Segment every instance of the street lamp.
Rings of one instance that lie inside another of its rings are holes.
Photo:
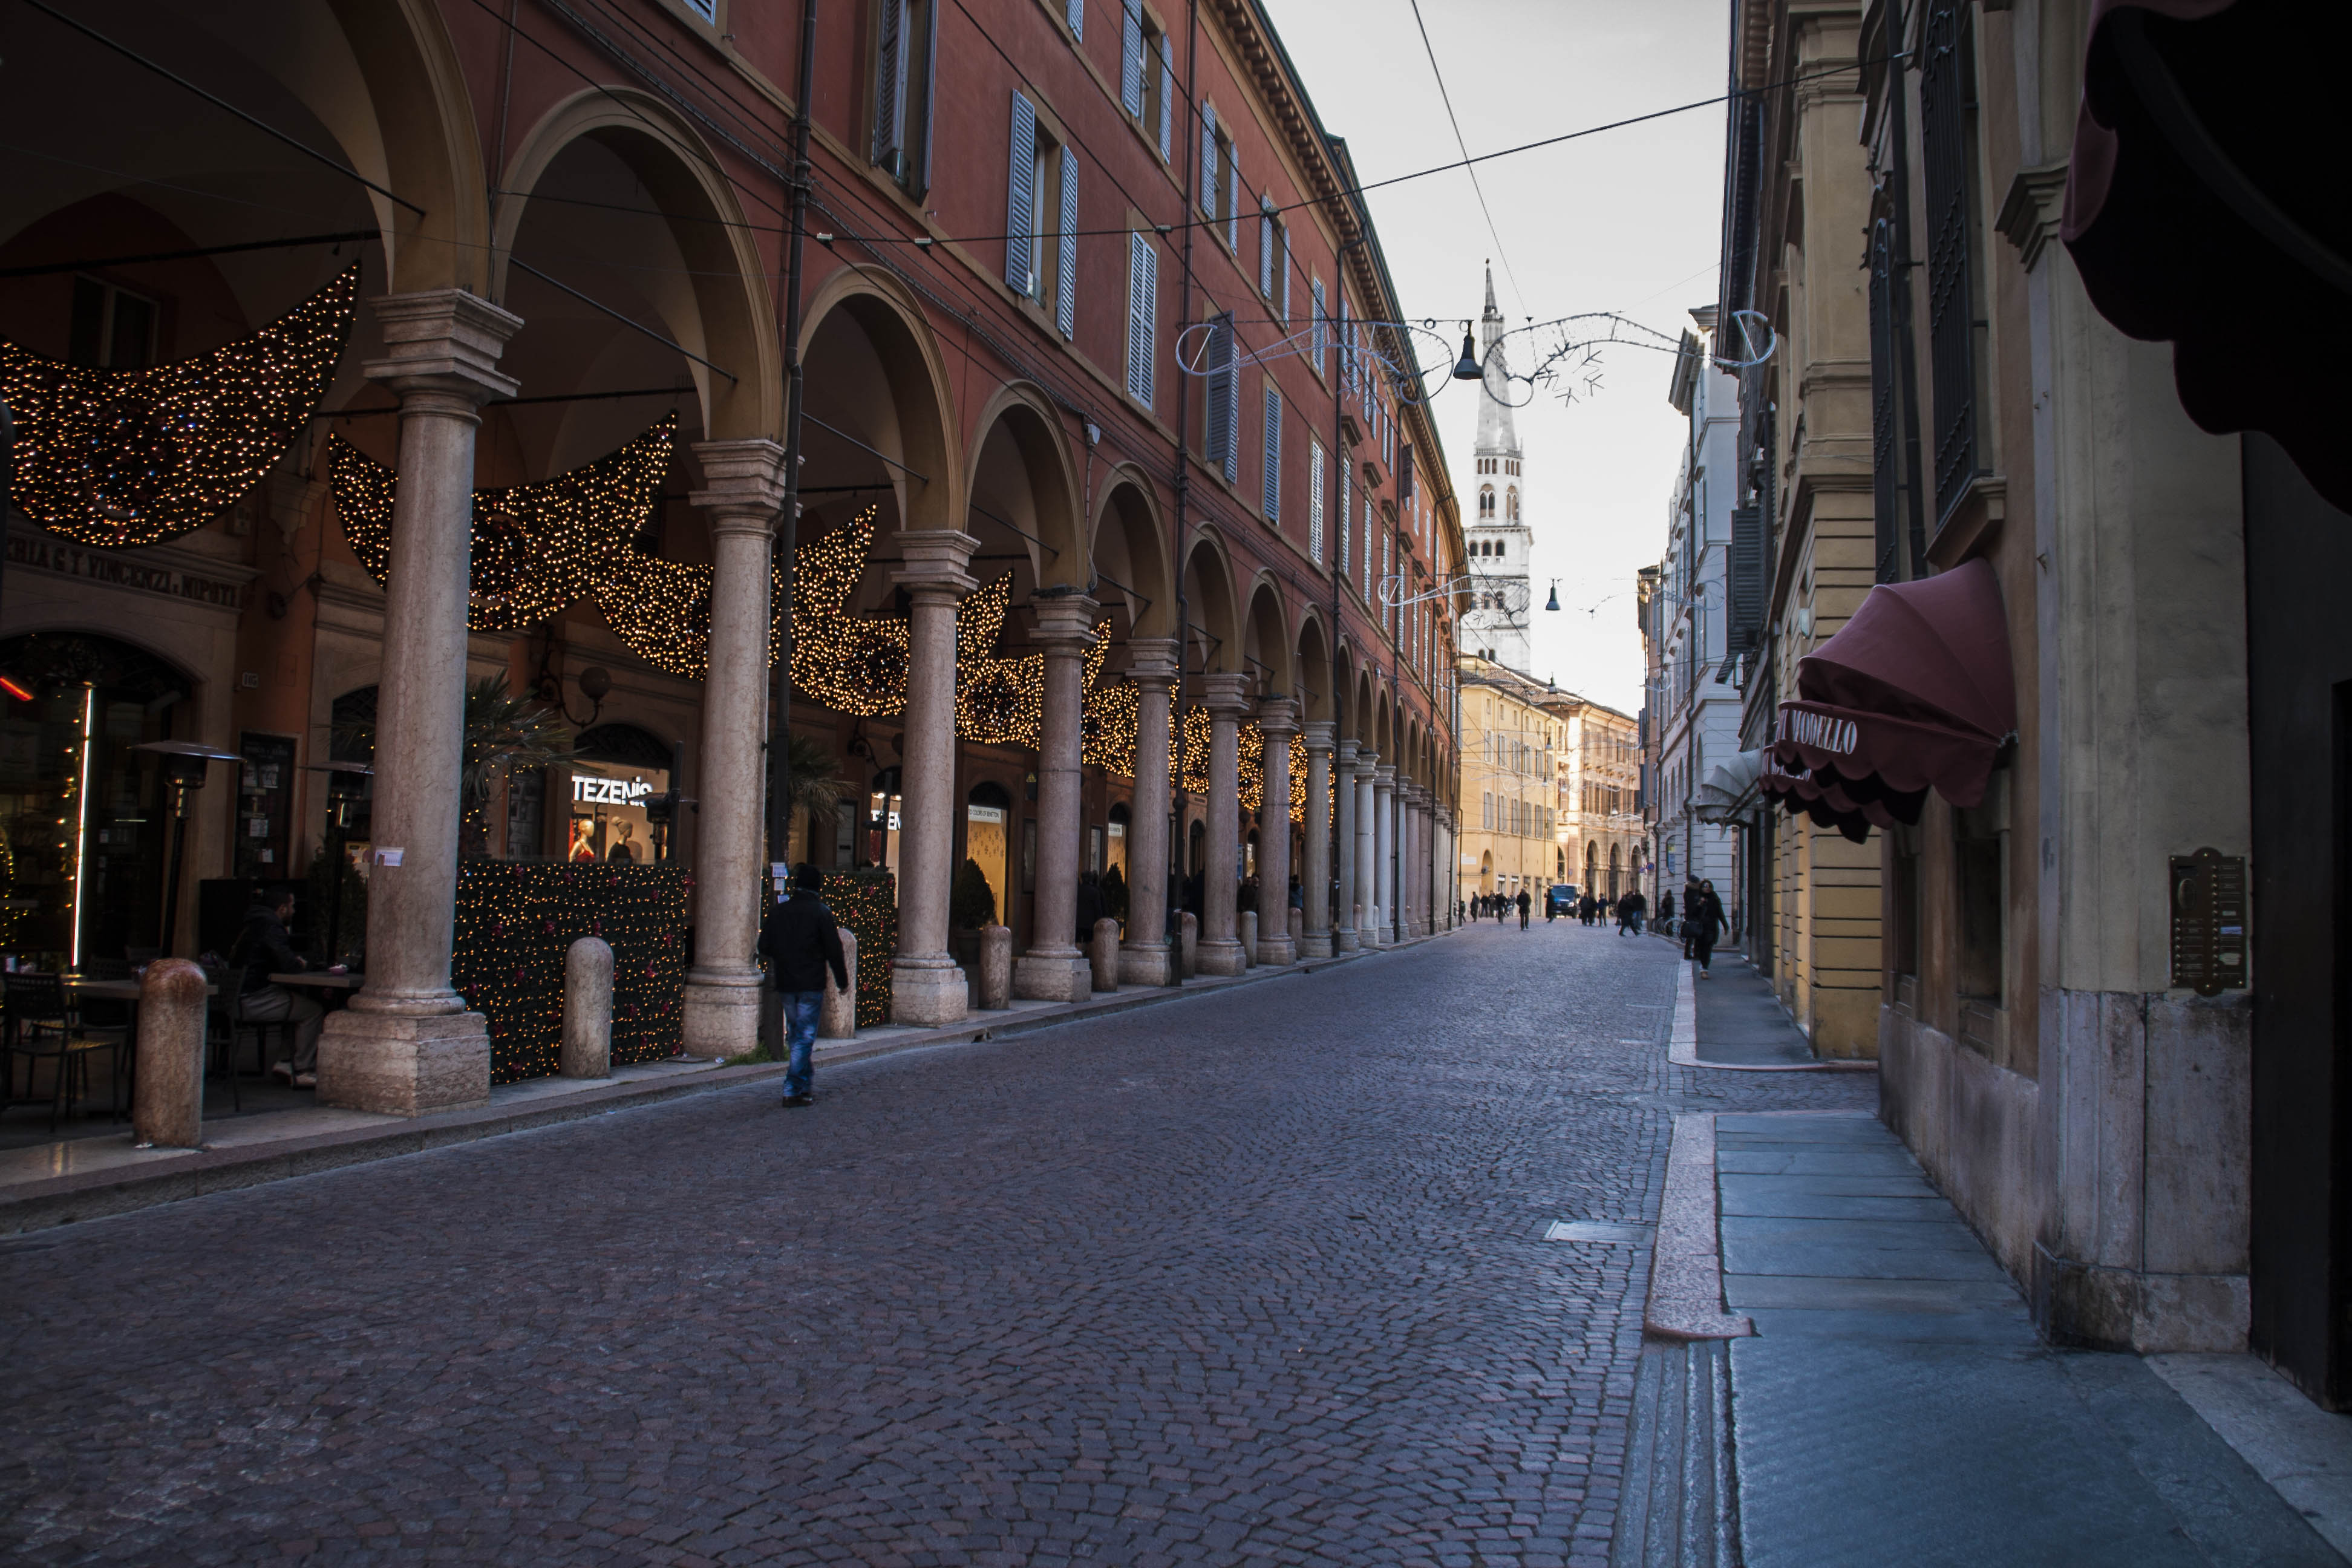
[[[194,742],[161,741],[138,744],[129,749],[158,754],[167,785],[173,791],[173,823],[168,856],[167,885],[160,951],[168,957],[173,949],[181,877],[181,868],[188,795],[204,784],[211,761],[240,761],[240,757]]]
[[[1473,333],[1465,321],[1465,338],[1460,358],[1453,373],[1453,378],[1458,381],[1482,381],[1484,377],[1476,358]]]
[[[1558,612],[1560,608],[1557,592],[1558,579],[1551,579],[1549,600],[1545,607],[1548,612]]]

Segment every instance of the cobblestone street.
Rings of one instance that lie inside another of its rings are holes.
[[[998,1563],[1600,1563],[1620,1499],[1648,1247],[1544,1241],[1553,1221],[1654,1219],[1672,1110],[1869,1107],[1874,1075],[1695,1074],[1665,1064],[1675,953],[1666,942],[1539,920],[1529,932],[1489,924],[1407,952],[1013,1040],[909,1053],[831,1070],[813,1111],[779,1111],[772,1082],[42,1233],[0,1247],[9,1387],[0,1426],[0,1540],[26,1562]]]

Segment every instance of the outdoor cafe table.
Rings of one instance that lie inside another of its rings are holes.
[[[266,978],[272,984],[283,986],[305,986],[329,990],[355,991],[364,984],[364,974],[356,973],[335,973],[321,970],[268,973]]]

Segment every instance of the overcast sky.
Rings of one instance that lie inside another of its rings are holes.
[[[1482,309],[1482,267],[1494,257],[1498,302],[1514,327],[1592,310],[1617,310],[1673,336],[1689,324],[1687,310],[1714,299],[1726,111],[1719,104],[1478,166],[1501,248],[1498,255],[1467,175],[1458,170],[1370,193],[1384,251],[1409,318],[1435,317],[1458,343],[1461,320]],[[1663,352],[1617,345],[1601,352],[1600,390],[1568,405],[1543,392],[1516,415],[1528,465],[1526,503],[1534,535],[1534,675],[1631,712],[1641,703],[1642,657],[1631,591],[1634,572],[1663,553],[1667,502],[1686,427],[1665,401],[1672,359]],[[1421,0],[1423,16],[1469,150],[1475,154],[1720,94],[1726,76],[1726,0]],[[1409,0],[1265,0],[1328,130],[1345,138],[1366,184],[1459,157]],[[1457,489],[1468,511],[1476,388],[1463,383],[1433,402]],[[1542,611],[1551,577],[1559,576],[1559,614]],[[1524,337],[1512,341],[1515,369],[1528,368]]]

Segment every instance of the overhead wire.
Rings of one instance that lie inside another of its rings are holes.
[[[1408,0],[1457,145],[1466,161],[1470,155],[1463,133],[1417,0]],[[1509,285],[1523,310],[1526,302],[1512,268],[1475,166],[1465,168],[1498,257],[1502,259]]]

